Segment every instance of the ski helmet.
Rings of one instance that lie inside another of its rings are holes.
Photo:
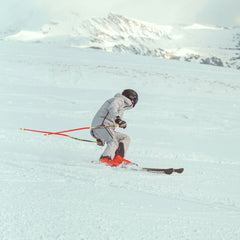
[[[123,95],[129,99],[130,99],[133,104],[133,108],[137,103],[138,101],[138,96],[137,92],[131,89],[126,89],[122,92],[122,96]]]

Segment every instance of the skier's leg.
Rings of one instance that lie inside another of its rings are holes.
[[[131,163],[131,162],[125,159],[124,160],[124,155],[125,156],[129,146],[130,142],[130,137],[128,135],[117,132],[116,133],[116,138],[117,138],[119,143],[118,146],[117,150],[116,150],[114,159],[113,160],[117,162],[121,163],[123,162],[128,164]]]
[[[117,132],[112,129],[108,129],[106,128],[104,129],[95,129],[91,131],[92,136],[97,139],[99,138],[104,140],[107,144],[107,145],[102,155],[101,154],[101,158],[106,158],[104,161],[106,162],[107,157],[110,161],[112,161],[115,155],[115,153],[118,147],[119,143],[117,137],[116,139],[116,134]]]
[[[118,147],[115,153],[115,155],[119,155],[123,157],[125,156],[129,146],[131,140],[129,136],[125,134],[117,132],[116,131],[115,135],[118,142]]]
[[[116,150],[118,147],[118,142],[116,138],[115,137],[113,138],[109,141],[105,141],[107,142],[107,145],[102,155],[102,156],[106,156],[110,157],[110,158],[112,161],[115,155]]]

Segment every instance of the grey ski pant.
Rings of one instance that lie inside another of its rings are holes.
[[[116,154],[121,156],[124,157],[128,149],[130,142],[130,137],[127,135],[116,131],[110,128],[106,128],[102,129],[92,129],[91,132],[92,136],[97,139],[103,139],[106,143],[107,145],[102,155],[102,157],[107,157],[107,156],[113,159]]]

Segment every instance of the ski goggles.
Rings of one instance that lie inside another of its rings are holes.
[[[137,104],[138,100],[139,99],[132,99],[133,107]]]

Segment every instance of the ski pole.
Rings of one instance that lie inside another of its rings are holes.
[[[38,130],[28,129],[24,128],[20,128],[20,130],[28,131],[35,132],[48,134],[52,132]]]
[[[53,132],[47,131],[37,130],[22,128],[19,129],[21,130],[34,132],[43,133],[47,136],[48,135],[56,134],[54,135],[64,135],[61,133],[64,133],[74,131],[89,129],[97,129],[108,128],[117,127],[120,125],[110,125],[112,126],[108,126],[92,127],[86,127],[74,129],[61,131],[59,132]]]
[[[63,135],[61,136],[65,136],[75,140],[87,142],[91,143],[95,143],[100,146],[104,146],[105,144],[105,142],[103,140],[99,139],[97,139],[97,141],[88,140],[84,139],[80,139],[69,135]]]
[[[45,135],[59,134],[69,132],[82,130],[89,129],[101,129],[108,128],[119,127],[118,123],[117,125],[104,126],[94,127],[86,127],[74,129],[66,130],[58,132],[45,133]]]
[[[97,141],[88,140],[84,139],[77,138],[69,135],[59,133],[57,134],[56,135],[68,137],[75,140],[82,141],[86,142],[95,143],[100,146],[104,146],[105,144],[105,142],[103,140],[99,139],[97,139]],[[42,131],[38,130],[34,130],[30,129],[21,128],[21,130],[36,132],[48,134],[48,133],[52,133],[50,132]]]

